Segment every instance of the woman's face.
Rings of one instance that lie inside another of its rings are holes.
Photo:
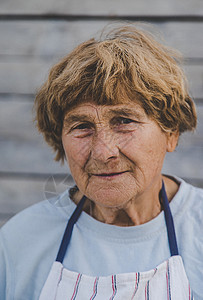
[[[131,199],[141,199],[141,197],[149,195],[157,184],[160,186],[161,178],[161,171],[166,151],[170,152],[174,150],[177,142],[177,134],[167,134],[162,131],[155,121],[149,118],[142,107],[138,104],[129,101],[128,104],[123,104],[108,106],[97,105],[91,102],[84,103],[71,110],[65,115],[62,134],[62,140],[65,153],[70,169],[72,175],[80,191],[97,204],[107,207],[121,207],[128,203]]]

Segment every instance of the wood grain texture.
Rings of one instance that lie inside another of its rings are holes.
[[[0,47],[0,57],[7,61],[28,60],[33,57],[42,57],[45,59],[54,58],[58,59],[60,57],[65,55],[80,43],[95,36],[99,37],[100,33],[105,26],[112,27],[117,24],[126,24],[124,23],[114,23],[102,21],[79,21],[75,22],[67,21],[22,21],[8,21],[6,22],[0,21],[0,36],[1,40]],[[182,52],[185,57],[192,58],[203,58],[203,23],[194,22],[192,23],[185,22],[181,23],[175,22],[166,22],[162,24],[153,23],[143,26],[145,28],[152,31],[158,36],[162,36],[164,42],[168,45]]]
[[[0,179],[0,205],[1,209],[0,214],[0,227],[9,219],[14,215],[27,207],[40,201],[44,199],[43,189],[44,183],[43,181],[38,181],[18,180],[14,180]]]
[[[37,89],[47,77],[50,67],[75,47],[79,43],[95,35],[95,33],[98,37],[100,30],[108,23],[103,21],[81,22],[68,22],[40,21],[38,22],[18,21],[12,22],[0,22],[0,91],[3,93],[35,93]],[[203,98],[203,36],[201,33],[203,30],[203,23],[195,23],[191,24],[185,23],[167,23],[156,25],[155,31],[159,31],[164,38],[166,44],[175,48],[182,52],[185,58],[185,68],[191,88],[192,95],[197,98]]]
[[[88,0],[84,1],[78,0],[60,0],[56,1],[52,0],[46,0],[42,1],[38,0],[33,1],[19,0],[18,1],[12,0],[8,0],[6,1],[1,1],[0,6],[0,10],[2,14],[8,13],[13,14],[39,14],[43,13],[50,14],[67,14],[76,15],[76,14],[89,15],[150,15],[148,16],[155,15],[189,15],[187,14],[198,15],[203,14],[203,4],[201,0],[184,0],[186,1],[178,0],[165,1],[159,0],[155,0],[152,2],[145,0],[138,0],[134,1],[130,0],[123,2],[123,0]]]

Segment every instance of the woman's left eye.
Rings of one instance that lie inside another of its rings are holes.
[[[115,118],[113,121],[113,124],[117,126],[128,125],[130,124],[134,124],[137,123],[133,120],[129,118],[121,117],[117,117],[119,118]]]
[[[120,118],[119,123],[122,124],[129,124],[133,122],[134,122],[134,121],[128,118]]]
[[[134,130],[137,128],[139,122],[136,121],[132,119],[123,117],[118,117],[113,120],[112,124],[115,129],[119,131],[126,132]]]

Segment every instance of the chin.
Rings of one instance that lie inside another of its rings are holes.
[[[105,207],[117,208],[122,207],[126,204],[132,199],[133,195],[130,194],[132,193],[127,193],[127,191],[126,190],[124,194],[123,191],[119,191],[114,189],[100,189],[102,190],[98,190],[93,193],[88,193],[87,196],[90,199],[97,205]]]

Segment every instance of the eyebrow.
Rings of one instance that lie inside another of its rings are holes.
[[[76,114],[74,115],[75,114],[71,115],[65,118],[63,123],[65,124],[63,125],[69,125],[75,122],[88,121],[89,121],[90,118],[91,117],[85,114]]]
[[[120,116],[120,115],[128,117],[135,117],[141,119],[144,117],[144,114],[138,111],[133,110],[128,108],[121,108],[119,109],[112,109],[112,110],[108,112],[108,114],[112,114],[116,116]]]
[[[107,112],[106,115],[118,116],[133,117],[140,119],[143,119],[144,115],[138,111],[133,110],[128,108],[119,108],[117,109],[113,109]],[[71,114],[71,115],[66,117],[64,120],[64,125],[69,125],[69,127],[72,123],[77,122],[88,121],[88,123],[91,119],[91,115],[85,114]]]

